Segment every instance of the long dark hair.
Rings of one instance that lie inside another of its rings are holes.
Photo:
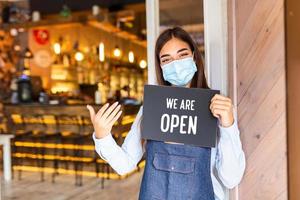
[[[161,50],[166,43],[173,38],[176,38],[188,44],[192,52],[194,52],[194,60],[196,64],[197,68],[197,71],[192,79],[191,83],[191,87],[194,88],[209,88],[207,84],[207,83],[204,71],[204,66],[199,49],[198,49],[196,44],[190,36],[186,31],[179,27],[173,27],[175,28],[171,28],[167,29],[161,33],[157,39],[155,49],[155,66],[157,81],[159,85],[165,85],[169,87],[170,83],[164,80],[161,67],[160,64],[160,60],[159,55]]]
[[[192,79],[191,83],[191,87],[194,88],[209,88],[207,84],[207,83],[204,71],[204,66],[199,49],[198,49],[196,44],[190,36],[186,31],[179,27],[173,27],[175,28],[171,28],[167,29],[160,34],[156,41],[155,50],[155,68],[157,80],[158,85],[163,85],[170,86],[170,83],[164,80],[162,73],[162,70],[160,64],[160,60],[159,55],[161,50],[166,43],[174,37],[188,44],[191,50],[194,54],[194,59],[197,67],[197,71]],[[143,116],[141,116],[140,123],[140,127],[142,131],[142,124]],[[143,140],[142,138],[142,145],[145,141],[144,138]]]

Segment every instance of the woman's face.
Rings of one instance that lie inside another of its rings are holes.
[[[161,68],[165,67],[163,66],[175,60],[182,59],[189,57],[192,57],[193,55],[192,51],[187,43],[181,40],[174,37],[166,43],[162,48],[159,55],[160,60],[160,64]],[[191,86],[191,82],[184,86],[189,88]]]
[[[169,63],[175,60],[181,59],[189,57],[192,57],[192,52],[188,44],[185,42],[181,40],[174,37],[166,43],[162,48],[159,55],[160,61],[160,66],[163,67],[164,65]]]

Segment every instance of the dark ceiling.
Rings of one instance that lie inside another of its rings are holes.
[[[52,14],[57,13],[61,10],[63,5],[67,5],[72,11],[78,11],[89,10],[91,9],[93,5],[97,5],[101,7],[109,8],[110,11],[115,11],[120,10],[125,6],[129,4],[142,3],[146,1],[144,0],[30,0],[30,8],[33,12],[33,10],[37,10],[41,12],[43,14]]]

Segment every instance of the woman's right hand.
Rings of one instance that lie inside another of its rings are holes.
[[[89,110],[91,120],[95,131],[95,135],[97,139],[100,139],[110,134],[112,127],[116,121],[117,121],[120,116],[122,112],[122,110],[120,110],[121,106],[120,103],[118,106],[118,102],[114,102],[109,108],[109,103],[107,103],[101,107],[97,114],[96,114],[94,109],[91,105],[87,105],[87,109]]]

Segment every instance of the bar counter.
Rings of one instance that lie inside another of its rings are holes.
[[[129,175],[121,176],[117,175],[109,165],[96,154],[92,138],[93,128],[86,104],[66,105],[54,105],[34,103],[26,104],[12,104],[6,103],[3,110],[7,120],[7,133],[15,135],[12,144],[12,154],[13,178],[16,178],[16,172],[18,172],[18,178],[21,179],[23,171],[32,171],[39,172],[41,177],[41,181],[45,180],[44,173],[52,173],[52,182],[55,182],[55,177],[60,174],[71,174],[75,176],[75,185],[79,186],[83,184],[83,176],[93,176],[102,178],[102,186],[104,186],[104,179],[122,179]],[[122,105],[123,113],[112,129],[112,134],[117,143],[121,145],[131,126],[139,109],[140,105]],[[145,165],[143,159],[133,172],[137,171]],[[102,105],[92,105],[97,112]]]
[[[37,114],[60,114],[64,113],[69,114],[78,114],[86,116],[89,116],[89,113],[86,107],[87,104],[52,104],[29,103],[17,104],[5,103],[4,106],[4,112],[7,114],[15,113],[19,112],[24,113],[28,113],[26,112]],[[131,114],[136,114],[140,105],[122,105],[123,110],[125,110],[125,111],[124,115]],[[103,105],[101,104],[88,104],[92,106],[97,110]]]

